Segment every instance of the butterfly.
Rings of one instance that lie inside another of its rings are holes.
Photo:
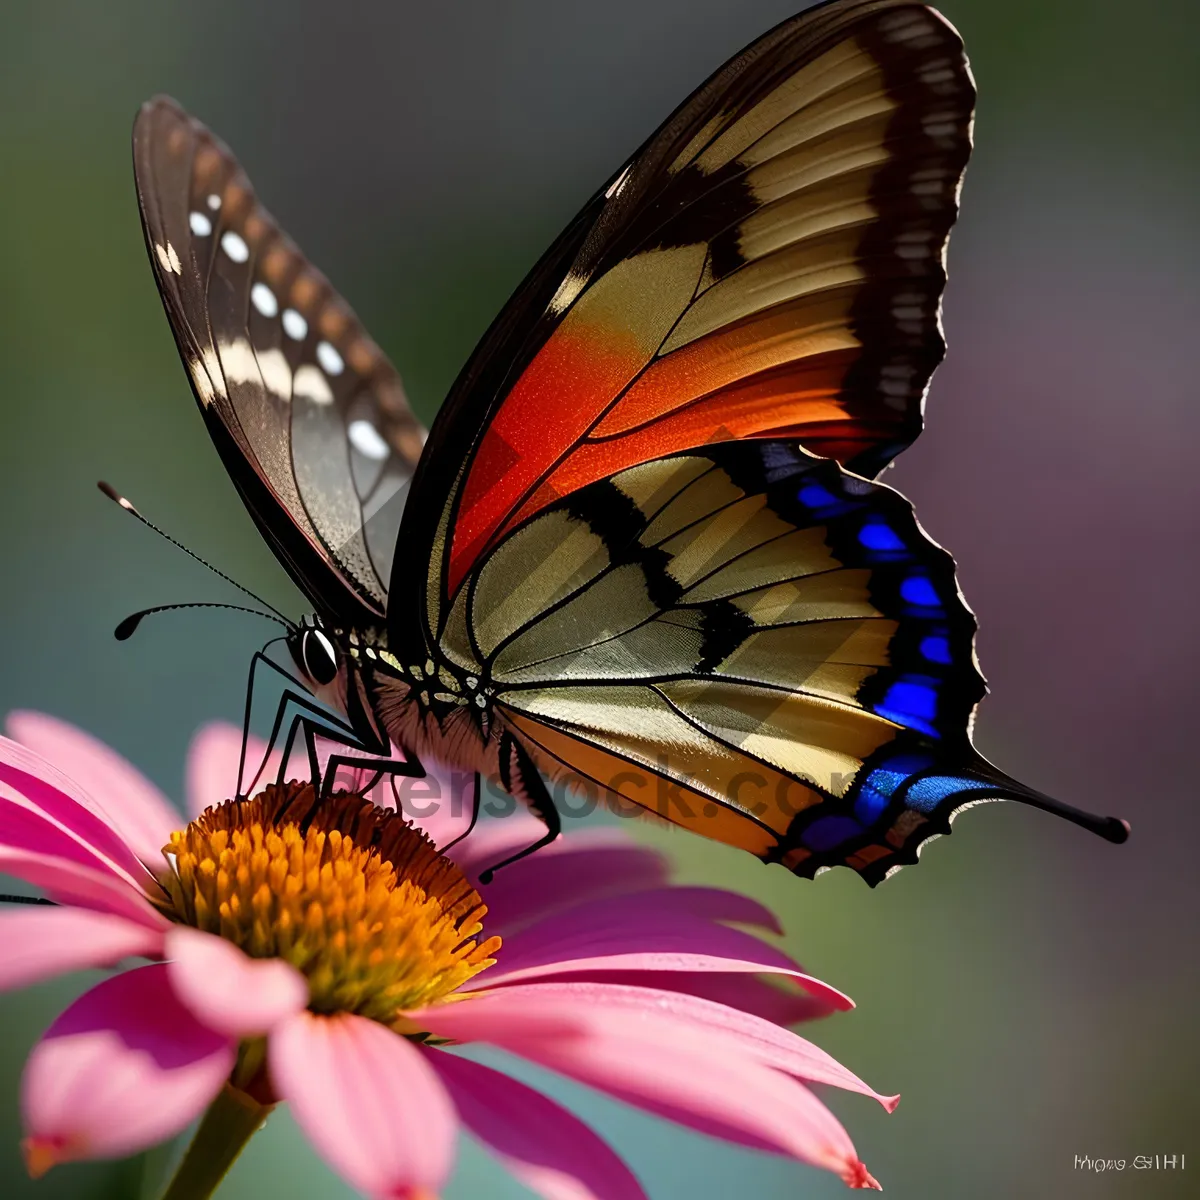
[[[259,530],[316,610],[287,636],[306,693],[341,715],[346,746],[382,770],[421,773],[421,755],[494,779],[543,818],[551,841],[560,826],[548,783],[605,796],[784,866],[803,878],[845,864],[873,885],[907,862],[966,805],[1010,798],[1055,812],[1118,843],[1128,826],[1063,806],[1001,773],[973,749],[969,727],[986,688],[974,655],[975,620],[958,590],[952,558],[921,530],[906,499],[874,479],[921,431],[926,387],[945,350],[939,319],[946,247],[971,146],[974,87],[959,34],[933,9],[903,0],[833,0],[783,22],[721,68],[605,183],[537,263],[472,353],[426,436],[407,403],[399,376],[347,305],[264,210],[230,150],[169,98],[149,101],[134,124],[135,179],[147,245],[166,313],[212,439]]]

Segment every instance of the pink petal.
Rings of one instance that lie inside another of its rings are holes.
[[[858,1187],[868,1178],[841,1123],[801,1083],[766,1064],[735,1037],[718,1034],[648,1005],[644,1008],[583,1005],[575,997],[538,997],[539,987],[501,989],[471,999],[410,1014],[414,1021],[438,1036],[460,1041],[483,1040],[669,1119],[723,1139],[780,1152],[833,1171]]]
[[[269,1067],[276,1092],[290,1103],[296,1121],[322,1157],[353,1186],[373,1197],[414,1197],[424,1190],[436,1194],[450,1174],[457,1123],[449,1096],[421,1049],[376,1022],[349,1014],[327,1017],[302,1011],[273,1031],[268,1043]]]
[[[13,849],[0,845],[0,871],[17,877],[45,892],[48,897],[62,904],[70,904],[122,916],[153,929],[165,928],[168,922],[148,901],[144,893],[109,872],[77,864],[55,856]]]
[[[631,1171],[589,1127],[548,1097],[497,1071],[449,1053],[431,1050],[428,1056],[450,1094],[463,1124],[498,1157],[510,1173],[544,1200],[645,1200],[645,1193]]]
[[[625,892],[660,887],[667,882],[667,866],[664,857],[648,848],[580,835],[570,836],[499,872],[491,883],[480,890],[489,911],[489,932],[504,933],[561,908],[566,904],[593,902]],[[477,883],[478,871],[490,864],[484,861],[470,876]],[[458,847],[451,854],[458,858]],[[489,861],[497,862],[502,854]]]
[[[177,1133],[200,1114],[228,1077],[236,1057],[236,1044],[199,1024],[174,996],[164,966],[157,964],[115,975],[85,994],[59,1017],[29,1057],[22,1081],[22,1104],[27,1135],[25,1147],[29,1165],[43,1169],[55,1161],[128,1156]]]
[[[179,814],[156,787],[130,763],[98,739],[59,719],[33,711],[16,711],[7,718],[7,729],[12,737],[58,767],[68,776],[84,785],[136,856],[156,868],[162,865],[162,848],[169,840],[171,832],[180,826]]]
[[[202,727],[193,738],[188,751],[186,773],[187,812],[193,819],[205,810],[232,799],[237,788],[238,770],[242,741],[241,730],[226,722],[213,722]],[[251,792],[260,791],[265,784],[275,782],[282,757],[278,751],[271,755],[253,788],[250,783],[267,753],[266,741],[251,735],[247,743],[246,766],[244,785]]]
[[[498,964],[468,983],[464,990],[473,991],[529,979],[605,970],[634,970],[786,974],[801,980],[806,989],[849,1007],[849,1002],[836,990],[804,973],[801,967],[781,951],[744,932],[671,908],[621,911],[621,898],[614,902],[583,906],[550,916],[507,937]]]
[[[893,1112],[900,1097],[881,1095],[817,1046],[798,1035],[761,1018],[700,997],[677,993],[669,989],[653,989],[601,982],[557,982],[517,986],[504,991],[520,993],[530,1005],[549,1005],[548,1011],[558,1011],[554,1005],[577,1006],[582,1010],[626,1015],[632,1021],[649,1012],[670,1017],[681,1027],[692,1026],[699,1039],[730,1038],[737,1042],[742,1052],[807,1082],[834,1086],[869,1096]]]
[[[110,914],[67,907],[48,908],[37,907],[0,913],[0,990],[14,990],[72,971],[111,965],[126,957],[158,955],[162,951],[163,935],[161,931]]]
[[[818,1019],[855,1007],[850,999],[830,988],[822,988],[814,995],[801,990],[805,981],[782,976],[779,983],[756,975],[709,972],[602,971],[593,973],[585,972],[554,976],[555,982],[601,982],[659,989],[697,996],[762,1018],[780,1026],[790,1026],[803,1021]]]
[[[4,845],[9,849],[31,851],[104,872],[130,885],[134,884],[134,877],[126,867],[117,865],[112,858],[91,844],[57,817],[49,814],[21,792],[7,783],[0,783],[0,830]],[[27,785],[27,792],[35,789]]]
[[[0,842],[9,846],[57,856],[105,870],[138,887],[153,880],[112,821],[86,792],[47,761],[18,743],[0,736]],[[160,852],[157,861],[164,862]]]
[[[188,927],[176,926],[165,937],[168,974],[177,995],[196,1017],[211,1028],[229,1036],[241,1038],[263,1034],[305,1007],[308,1001],[308,983],[298,970],[281,959],[256,960],[223,938]]]

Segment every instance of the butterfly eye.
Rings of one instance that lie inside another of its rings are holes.
[[[304,631],[301,646],[302,668],[317,685],[325,685],[332,682],[337,675],[339,663],[337,650],[326,635],[319,629],[308,629]]]

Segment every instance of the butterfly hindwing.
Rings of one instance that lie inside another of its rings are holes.
[[[974,90],[958,34],[930,8],[897,0],[842,1],[803,13],[767,35],[722,69],[671,117],[581,215],[502,315],[435,422],[434,441],[456,468],[429,466],[429,486],[443,489],[455,507],[435,562],[450,596],[493,540],[558,497],[636,464],[675,451],[731,438],[795,438],[814,452],[875,472],[919,433],[924,389],[944,350],[939,321],[945,247],[970,146]],[[431,517],[418,551],[425,554],[438,537]]]
[[[148,249],[169,320],[202,410],[227,467],[267,539],[303,589],[326,611],[347,615],[347,603],[380,617],[385,612],[392,555],[408,489],[425,437],[409,406],[397,373],[344,302],[259,203],[246,176],[226,146],[169,99],[160,97],[143,106],[134,128],[135,173]]]
[[[966,731],[972,710],[985,691],[973,654],[974,619],[959,595],[951,559],[921,531],[903,497],[782,442],[749,441],[719,445],[638,465],[551,504],[500,542],[455,600],[442,647],[465,667],[484,670],[494,687],[496,708],[546,773],[649,809],[662,817],[810,875],[823,866],[848,863],[873,881],[914,856],[922,839],[945,830],[955,809],[972,800],[1030,793],[998,773],[972,750]]]

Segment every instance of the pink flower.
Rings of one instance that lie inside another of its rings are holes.
[[[450,1174],[456,1131],[463,1126],[542,1197],[617,1200],[644,1196],[632,1173],[597,1135],[555,1102],[455,1049],[470,1042],[491,1044],[707,1134],[835,1171],[852,1187],[876,1187],[843,1128],[806,1084],[835,1085],[894,1105],[785,1024],[851,1007],[850,1001],[742,926],[778,932],[773,916],[752,900],[726,891],[669,885],[662,857],[606,830],[571,837],[502,872],[480,901],[478,871],[530,840],[530,817],[489,821],[445,857],[406,819],[348,792],[316,811],[307,786],[268,787],[252,800],[231,803],[240,735],[228,726],[210,725],[193,742],[188,769],[190,825],[136,769],[91,737],[51,717],[19,712],[0,741],[0,871],[22,878],[58,904],[0,911],[0,987],[14,988],[69,971],[143,957],[149,963],[112,974],[56,1019],[29,1059],[22,1084],[26,1161],[34,1174],[65,1160],[128,1155],[176,1134],[202,1114],[228,1081],[253,1103],[286,1102],[319,1153],[355,1187],[372,1197],[433,1197]],[[444,813],[427,826],[444,841]]]

